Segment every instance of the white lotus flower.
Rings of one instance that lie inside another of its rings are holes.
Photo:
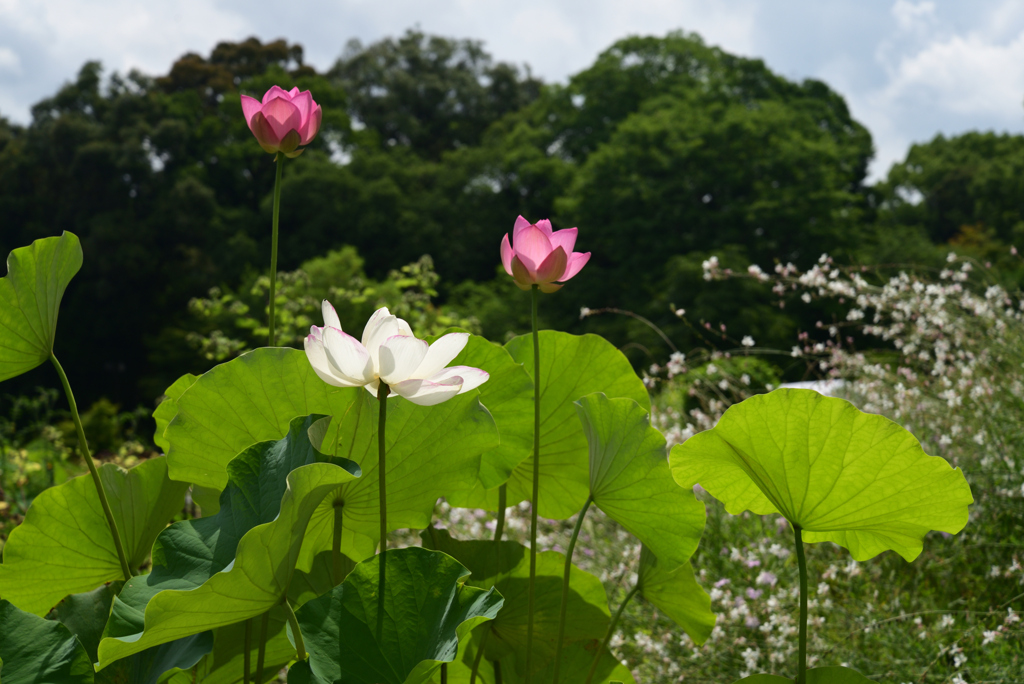
[[[431,406],[476,388],[489,379],[489,374],[482,370],[466,366],[445,367],[466,347],[469,333],[449,333],[430,344],[415,337],[407,322],[391,314],[386,307],[377,310],[368,321],[360,341],[342,331],[339,318],[333,306],[325,299],[322,307],[325,326],[312,326],[304,345],[307,356],[316,374],[327,383],[339,387],[364,387],[376,397],[381,380],[390,387],[390,396],[401,396],[419,405]]]

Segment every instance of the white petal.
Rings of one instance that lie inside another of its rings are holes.
[[[409,336],[415,336],[409,324],[403,319],[397,317],[397,321],[399,330],[399,334]]]
[[[374,380],[367,384],[363,387],[376,399],[379,388],[379,379],[375,378]],[[389,394],[387,398],[398,396],[396,392],[392,389]]]
[[[333,327],[342,330],[340,320],[333,306],[326,298],[322,303],[322,310],[324,322],[324,327]]]
[[[356,386],[365,384],[374,378],[374,370],[372,361],[368,352],[355,338],[335,328],[325,328],[323,332],[323,342],[327,358],[330,362],[332,374],[351,382]]]
[[[323,328],[315,326],[311,326],[310,331],[310,335],[318,341],[322,341],[322,334]]]
[[[424,341],[411,336],[401,335],[396,335],[387,339],[381,346],[379,350],[379,375],[382,380],[389,384],[397,383],[410,378],[412,374],[419,366],[428,352],[428,344]]]
[[[454,366],[445,369],[427,379],[431,382],[446,382],[452,378],[462,378],[462,388],[460,393],[467,392],[480,386],[489,379],[489,373],[480,369],[466,366]]]
[[[389,338],[399,334],[397,322],[398,319],[394,316],[389,315],[376,321],[370,320],[375,324],[369,335],[364,332],[364,346],[370,355],[375,370],[379,369],[379,350],[381,345]]]
[[[362,344],[369,349],[368,344],[369,339],[379,326],[383,320],[392,316],[387,307],[383,307],[374,312],[368,320],[364,328],[362,336]]]
[[[424,379],[429,378],[439,372],[459,354],[468,343],[469,333],[451,333],[443,336],[430,345],[428,352],[420,365],[410,377]]]
[[[315,373],[324,381],[333,386],[344,387],[350,387],[357,386],[361,383],[354,383],[346,379],[341,378],[334,373],[321,340],[312,334],[305,339],[304,345],[307,356]]]
[[[441,403],[459,394],[462,386],[461,378],[453,377],[442,383],[432,382],[428,380],[412,379],[401,382],[391,386],[394,392],[414,403],[423,406],[430,406]]]

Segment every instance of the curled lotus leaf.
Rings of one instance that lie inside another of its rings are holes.
[[[823,396],[811,390],[782,389],[750,398],[728,409],[714,428],[698,434],[672,449],[670,460],[674,478],[683,488],[698,484],[723,503],[732,515],[747,509],[757,514],[779,513],[802,530],[805,542],[831,541],[848,549],[856,560],[862,561],[892,549],[909,561],[921,554],[923,536],[932,529],[956,534],[966,525],[972,494],[961,470],[950,466],[944,459],[926,454],[913,434],[884,416],[864,413],[845,400]]]

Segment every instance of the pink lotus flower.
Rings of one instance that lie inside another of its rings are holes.
[[[532,224],[520,215],[514,225],[512,243],[506,233],[501,244],[501,256],[504,268],[521,289],[528,290],[536,283],[542,292],[549,293],[561,289],[563,283],[577,274],[589,260],[591,253],[573,252],[578,230],[574,227],[553,232],[549,219]]]
[[[280,152],[291,158],[297,157],[316,136],[320,128],[322,117],[321,107],[315,103],[309,91],[299,92],[298,88],[287,91],[275,85],[266,92],[261,102],[246,95],[241,95],[241,104],[247,124],[261,146],[266,152],[274,154]]]

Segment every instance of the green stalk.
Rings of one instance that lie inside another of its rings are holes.
[[[492,663],[494,672],[495,684],[503,684],[501,666],[500,661],[494,660]]]
[[[300,627],[295,614],[287,598],[285,596],[283,603],[289,625],[291,626],[293,638],[295,642],[296,654],[298,660],[305,660],[307,655]]]
[[[601,656],[606,650],[615,631],[615,628],[626,606],[634,596],[640,589],[639,581],[627,595],[618,609],[610,623],[601,647],[597,650],[587,677],[585,684],[591,684],[597,669]]]
[[[441,665],[440,674],[440,680],[441,684],[447,684],[448,679],[447,674],[447,663],[443,662]]]
[[[473,663],[471,671],[470,684],[476,684],[476,681],[481,661],[484,654],[487,639],[491,632],[489,626],[481,639],[476,656]]]
[[[268,630],[269,610],[261,616],[259,643],[257,662],[257,675],[256,684],[263,684],[264,679],[263,675],[265,660],[266,648],[266,644],[268,636]]]
[[[334,521],[332,547],[333,576],[333,583],[336,587],[343,581],[343,570],[342,555],[340,550],[343,525],[343,504],[336,502],[334,505]]]
[[[59,376],[67,398],[79,441],[79,447],[84,457],[98,494],[114,543],[125,582],[129,581],[133,575],[129,566],[123,543],[99,474],[89,448],[75,399],[66,375],[55,355],[51,352],[50,359]]]
[[[525,683],[530,684],[532,673],[532,650],[534,626],[537,531],[539,489],[540,427],[540,364],[538,322],[538,309],[539,287],[535,284],[531,288],[532,310],[532,334],[534,357],[534,439],[532,485],[530,567],[528,590],[528,615],[526,648]]]
[[[283,171],[284,156],[279,152],[276,156],[276,169],[274,193],[272,223],[272,240],[270,274],[269,305],[269,346],[275,346],[276,337],[275,332],[275,303],[279,224],[279,217],[282,171]]]
[[[590,494],[579,514],[566,551],[566,558],[564,568],[560,610],[558,636],[554,663],[553,684],[558,684],[559,679],[560,665],[567,613],[567,608],[573,552],[584,519],[593,500]]]
[[[807,635],[807,578],[806,563],[802,539],[801,529],[799,525],[793,524],[799,573],[800,600],[798,673],[795,684],[806,684],[806,657]]]
[[[507,485],[503,484],[499,486],[498,497],[499,495],[498,512],[498,516],[495,529],[494,540],[499,543],[502,539],[505,523],[507,503]]]
[[[378,465],[379,500],[380,508],[380,540],[381,548],[380,553],[378,589],[378,605],[376,625],[376,637],[378,644],[382,643],[385,603],[386,567],[387,535],[386,512],[386,489],[385,438],[387,403],[387,398],[390,392],[389,386],[380,380],[377,395],[379,406],[378,435],[378,450],[379,454]]]
[[[244,638],[244,657],[243,662],[244,684],[250,684],[251,680],[251,644],[252,622],[251,618],[245,621]]]

